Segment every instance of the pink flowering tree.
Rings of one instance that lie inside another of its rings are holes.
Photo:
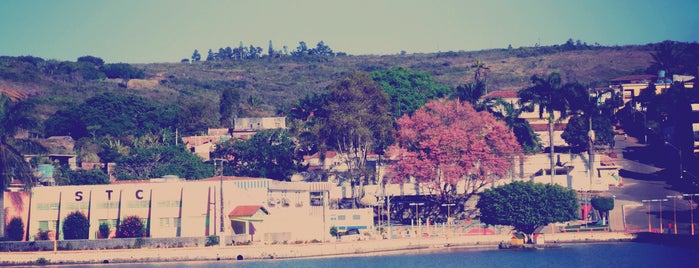
[[[456,199],[467,200],[480,189],[489,183],[504,178],[512,168],[515,157],[521,155],[522,150],[514,135],[503,122],[497,120],[488,112],[476,112],[469,103],[456,100],[437,100],[428,103],[411,116],[405,115],[397,121],[398,128],[396,144],[388,150],[395,159],[391,168],[393,174],[392,183],[406,183],[410,178],[414,178],[423,186],[429,189],[430,193],[437,196],[443,201],[452,201]]]

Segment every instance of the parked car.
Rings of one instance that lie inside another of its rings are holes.
[[[358,228],[351,228],[341,233],[340,232],[340,236],[341,240],[352,241],[361,240],[364,238]]]

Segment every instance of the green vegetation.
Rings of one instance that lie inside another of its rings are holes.
[[[9,223],[6,228],[7,236],[7,238],[11,241],[22,241],[24,237],[24,224],[21,218],[17,217],[14,217]]]
[[[206,247],[212,246],[219,245],[220,241],[220,237],[218,236],[212,235],[208,235],[210,236],[207,236],[205,244]]]
[[[293,136],[287,131],[282,129],[259,131],[248,140],[240,141],[228,141],[218,146],[212,155],[216,158],[233,159],[226,167],[232,171],[232,175],[269,178],[281,181],[289,181],[293,174],[305,169],[301,163],[303,161],[302,156],[295,153],[296,145],[293,140]]]
[[[107,239],[105,238],[109,238],[110,232],[111,231],[108,223],[101,223],[99,226],[99,232],[100,238]]]
[[[442,98],[447,96],[452,93],[453,88],[439,84],[433,79],[431,75],[425,72],[414,71],[401,67],[393,67],[393,68],[381,70],[376,70],[371,73],[372,79],[380,85],[388,95],[392,105],[391,113],[394,118],[399,118],[405,114],[411,114],[430,100]]]
[[[144,225],[141,220],[138,216],[129,216],[123,219],[117,228],[116,235],[117,238],[140,238],[146,236],[146,231]]]
[[[579,208],[577,193],[573,190],[567,189],[559,185],[517,181],[483,191],[476,206],[480,211],[480,218],[483,223],[497,225],[511,225],[518,231],[525,233],[531,242],[531,235],[540,227],[557,222],[564,222],[576,219]]]
[[[605,220],[608,216],[609,211],[613,210],[614,208],[614,201],[615,201],[613,197],[607,197],[598,196],[591,198],[590,202],[593,208],[598,211],[602,214],[603,221],[603,225],[606,225]]]
[[[86,216],[82,213],[78,211],[74,211],[69,214],[63,221],[62,232],[65,240],[84,239],[88,239],[89,235],[89,230],[90,224]]]

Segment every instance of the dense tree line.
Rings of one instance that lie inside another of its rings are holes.
[[[248,60],[252,60],[264,58],[272,58],[289,57],[299,59],[311,59],[326,60],[337,55],[345,55],[345,53],[336,53],[327,45],[323,41],[319,41],[315,47],[308,47],[305,41],[301,41],[296,49],[292,51],[288,51],[285,45],[284,50],[275,50],[270,39],[267,55],[263,54],[263,50],[261,47],[252,45],[245,47],[241,41],[238,47],[233,48],[229,46],[224,48],[218,48],[218,50],[209,49],[205,59],[207,61],[218,61],[231,60],[235,61]],[[191,57],[191,62],[196,62],[200,61],[202,56],[196,48]],[[184,58],[182,62],[189,62],[189,58]]]
[[[44,60],[43,58],[31,56],[20,56],[16,57],[0,56],[0,79],[17,82],[30,83],[35,83],[41,79],[44,75],[59,81],[72,82],[77,82],[87,80],[96,80],[108,78],[118,78],[125,79],[144,78],[145,74],[143,70],[136,68],[129,64],[123,63],[109,63],[105,64],[101,58],[90,55],[79,57],[76,62],[52,60]]]

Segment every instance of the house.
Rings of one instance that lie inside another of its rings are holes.
[[[236,138],[245,140],[249,138],[253,135],[258,131],[262,130],[277,129],[286,129],[286,117],[261,117],[257,118],[234,118],[234,127],[232,133],[232,135]]]

